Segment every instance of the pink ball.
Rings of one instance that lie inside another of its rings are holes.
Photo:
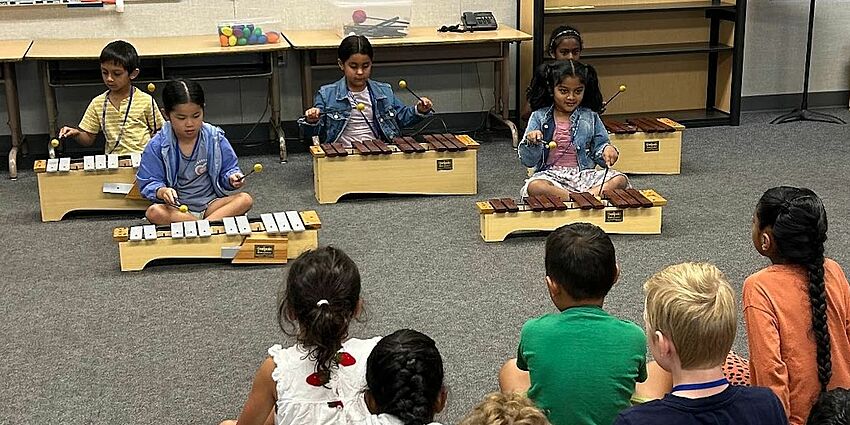
[[[366,21],[367,17],[366,12],[362,10],[355,10],[352,15],[352,18],[355,24],[360,24]]]

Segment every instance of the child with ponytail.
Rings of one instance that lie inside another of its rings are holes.
[[[770,259],[773,264],[746,278],[743,290],[743,305],[748,335],[752,385],[769,387],[778,396],[792,425],[803,425],[820,393],[837,387],[850,388],[850,286],[840,265],[824,256],[824,243],[827,238],[827,219],[823,204],[816,194],[808,189],[782,186],[770,189],[763,194],[753,215],[752,236],[754,246],[760,254]]]
[[[381,338],[363,339],[347,338],[350,321],[358,317],[362,309],[360,275],[357,266],[345,253],[332,247],[326,247],[301,254],[291,265],[286,282],[284,298],[278,309],[278,319],[281,329],[287,334],[288,324],[297,324],[296,345],[283,349],[280,344],[269,348],[267,357],[256,373],[251,391],[238,420],[238,425],[260,425],[268,423],[280,424],[349,424],[363,420],[369,415],[361,391],[366,385],[366,365],[369,354]],[[225,421],[220,425],[235,425],[236,421]]]

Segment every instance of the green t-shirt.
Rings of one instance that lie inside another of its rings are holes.
[[[528,395],[548,416],[553,425],[611,425],[620,411],[630,406],[629,401],[634,392],[636,382],[643,382],[646,378],[646,338],[642,329],[633,323],[615,318],[597,306],[571,307],[558,314],[549,314],[527,321],[522,328],[517,358],[517,368],[529,371],[531,383]]]

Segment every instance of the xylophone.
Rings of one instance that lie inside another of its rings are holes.
[[[602,192],[602,200],[589,193],[570,193],[570,201],[564,201],[557,197],[545,196],[529,196],[524,203],[507,198],[493,199],[476,203],[480,216],[480,229],[483,240],[487,242],[503,241],[509,234],[522,231],[551,231],[561,226],[575,222],[588,222],[598,226],[608,233],[633,234],[661,234],[662,207],[668,202],[653,190],[616,189]]]
[[[444,195],[477,194],[477,151],[480,145],[467,135],[436,134],[421,136],[417,139],[410,137],[397,137],[390,146],[379,140],[368,141],[363,143],[355,142],[352,147],[347,149],[341,144],[322,144],[311,146],[311,153],[313,157],[315,194],[319,203],[335,203],[345,194],[360,193],[421,194]]]
[[[67,157],[35,161],[34,170],[37,174],[42,221],[60,221],[68,212],[82,210],[145,210],[151,203],[142,197],[135,183],[136,170],[139,166],[141,154],[121,156],[115,154],[105,155],[86,156],[80,160]]]
[[[173,223],[169,226],[148,225],[127,227],[118,227],[113,230],[113,239],[119,243],[121,271],[141,271],[150,261],[169,258],[228,259],[234,264],[283,264],[307,250],[316,248],[318,244],[318,233],[321,223],[316,212],[310,211],[290,211],[261,214],[259,218],[250,219],[246,216],[226,217],[220,221],[201,220]]]
[[[635,174],[680,174],[682,133],[685,127],[675,121],[665,118],[634,118],[621,121],[603,118],[603,122],[609,133],[610,139],[620,152],[620,156],[615,166],[618,171]]]

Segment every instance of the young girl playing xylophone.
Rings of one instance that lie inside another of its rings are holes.
[[[518,153],[522,164],[534,171],[521,190],[521,196],[551,195],[569,200],[569,192],[589,192],[596,193],[601,189],[608,190],[628,187],[628,178],[620,172],[608,168],[617,161],[619,153],[609,140],[607,132],[597,112],[602,108],[602,99],[595,70],[590,66],[571,60],[541,65],[539,72],[544,78],[535,79],[535,84],[529,88],[528,97],[533,111],[523,138],[518,147]],[[596,164],[604,169],[596,170]]]
[[[432,112],[432,103],[427,97],[422,97],[415,106],[407,106],[394,96],[392,88],[389,84],[370,80],[373,56],[373,49],[367,37],[351,35],[343,39],[338,49],[338,65],[344,74],[343,78],[332,84],[322,86],[315,96],[314,107],[307,110],[299,121],[306,137],[318,136],[322,143],[342,143],[349,148],[352,142],[370,140],[388,140],[401,135],[401,128],[412,125],[422,120],[424,116]]]
[[[238,420],[238,425],[285,424],[353,424],[367,419],[369,414],[362,390],[366,387],[366,371],[368,356],[381,338],[364,339],[348,338],[349,323],[360,315],[362,308],[360,275],[356,264],[342,251],[332,247],[324,247],[301,255],[292,263],[286,280],[283,300],[277,311],[280,327],[286,334],[289,326],[297,323],[296,344],[286,349],[277,344],[269,348],[267,357],[256,372],[252,388]],[[228,420],[220,425],[235,425],[236,421]]]
[[[137,175],[137,181],[142,195],[155,203],[146,210],[146,217],[150,222],[158,225],[204,218],[212,220],[244,214],[252,207],[253,201],[250,195],[243,192],[230,195],[226,192],[241,188],[244,184],[243,175],[238,165],[236,156],[222,129],[204,122],[204,92],[199,83],[189,80],[176,80],[167,83],[163,91],[163,103],[169,120],[145,148]]]

